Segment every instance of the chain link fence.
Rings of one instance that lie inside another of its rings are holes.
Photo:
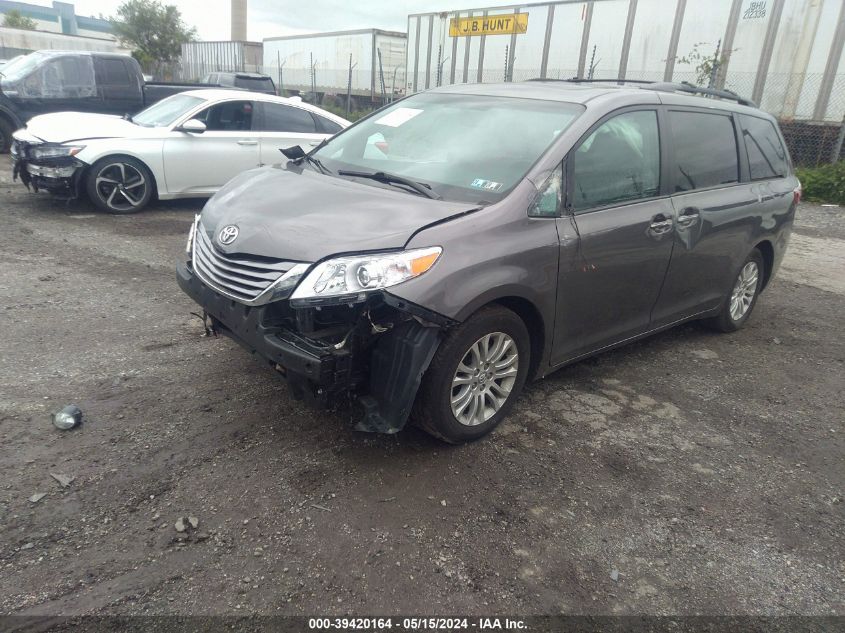
[[[211,72],[255,72],[267,74],[272,78],[280,94],[289,95],[297,94],[314,103],[326,106],[342,115],[347,109],[347,89],[351,86],[348,110],[362,114],[413,91],[414,82],[413,69],[407,76],[405,67],[387,69],[374,75],[370,69],[353,68],[350,75],[349,68],[325,68],[316,63],[314,69],[255,65],[233,67],[210,63],[200,68],[195,63],[188,69],[179,62],[158,64],[143,69],[156,81],[197,82]],[[845,74],[836,75],[824,121],[815,120],[814,108],[822,80],[822,74],[770,74],[766,78],[759,107],[777,118],[794,162],[797,166],[812,167],[845,159]],[[540,77],[540,69],[518,67],[507,68],[501,63],[480,68],[469,65],[465,73],[461,64],[453,70],[447,61],[439,72],[433,67],[426,76],[425,68],[418,69],[416,80],[417,91],[452,83],[494,83],[506,81],[518,82]],[[717,85],[747,98],[753,94],[757,75],[753,72],[742,72],[729,70]],[[579,75],[576,67],[547,68],[546,76],[550,79],[567,79]],[[627,79],[659,82],[664,80],[663,72],[628,71]],[[675,71],[671,81],[698,84],[700,79],[694,72]],[[593,79],[616,79],[616,70],[598,67],[593,70]]]

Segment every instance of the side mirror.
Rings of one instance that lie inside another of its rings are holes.
[[[187,121],[177,128],[178,131],[190,133],[201,134],[205,132],[207,128],[206,124],[201,121],[197,119],[192,119]]]
[[[563,188],[562,168],[559,165],[548,178],[537,193],[529,209],[528,214],[531,217],[560,217],[562,208]]]

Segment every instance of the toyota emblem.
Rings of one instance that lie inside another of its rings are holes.
[[[238,227],[234,225],[227,225],[221,229],[218,235],[218,241],[223,245],[229,245],[238,237],[239,231]]]

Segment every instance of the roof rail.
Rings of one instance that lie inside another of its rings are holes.
[[[591,79],[576,77],[564,79],[540,78],[534,78],[527,80],[530,81],[544,82],[551,81],[577,83],[614,83],[623,84],[627,83],[646,84],[655,83],[652,81],[646,80],[624,79]]]
[[[734,101],[741,105],[757,108],[758,106],[754,101],[745,98],[730,90],[724,89],[719,89],[697,86],[688,82],[684,81],[679,83],[669,82],[654,82],[648,88],[654,90],[668,92],[678,92],[690,94],[696,94],[715,97]]]
[[[674,93],[694,94],[714,97],[734,101],[741,105],[757,108],[759,107],[754,101],[747,99],[728,89],[717,89],[698,86],[688,82],[672,82],[626,79],[592,79],[573,77],[568,79],[549,79],[535,78],[528,81],[556,81],[574,83],[615,83],[619,85],[630,84],[637,84],[644,89]]]

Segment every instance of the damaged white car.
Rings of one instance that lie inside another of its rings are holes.
[[[131,213],[141,210],[152,200],[210,196],[238,173],[263,165],[283,162],[279,149],[299,145],[307,150],[348,126],[349,122],[331,113],[298,100],[243,91],[207,89],[183,92],[162,100],[132,117],[125,117],[73,112],[54,113],[35,117],[13,135],[12,147],[13,175],[34,191],[44,190],[66,198],[75,198],[84,193],[99,207],[110,213]]]

